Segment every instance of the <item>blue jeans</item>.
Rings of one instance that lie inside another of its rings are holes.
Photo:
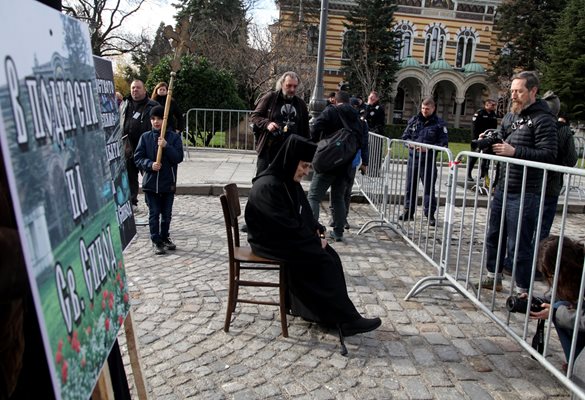
[[[557,206],[558,200],[558,196],[545,196],[545,198],[542,215],[541,231],[540,236],[540,241],[549,236],[552,225],[555,217]]]
[[[410,152],[407,164],[406,191],[405,198],[404,209],[410,213],[411,215],[415,213],[417,198],[418,182],[420,178],[424,187],[424,214],[427,216],[434,216],[437,205],[437,201],[435,195],[435,185],[437,177],[437,169],[435,163],[435,156],[434,151],[430,150],[426,153]]]
[[[534,244],[533,239],[538,217],[540,197],[538,193],[525,193],[523,214],[520,222],[520,215],[521,195],[517,193],[508,193],[505,212],[502,208],[503,202],[503,191],[497,189],[492,202],[488,231],[486,239],[486,246],[487,270],[492,273],[496,272],[496,266],[498,247],[500,251],[500,258],[497,272],[501,274],[507,249],[507,258],[512,262],[514,261],[517,231],[521,222],[517,259],[516,274],[516,286],[525,289],[529,288],[533,256]],[[501,228],[501,217],[503,211],[505,214],[504,224]],[[502,241],[499,242],[500,229],[503,229]]]
[[[334,232],[339,236],[343,235],[346,216],[345,199],[345,191],[347,183],[347,174],[344,172],[336,174],[320,173],[315,173],[312,178],[308,196],[308,200],[312,210],[315,220],[319,221],[320,202],[326,194],[327,190],[331,187],[331,205],[333,209],[334,225]]]
[[[169,232],[172,213],[172,208],[174,200],[174,193],[156,193],[147,191],[145,194],[145,199],[149,209],[149,220],[150,237],[153,243],[158,243],[169,238]]]

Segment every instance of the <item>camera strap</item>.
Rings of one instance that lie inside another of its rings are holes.
[[[536,350],[541,354],[543,354],[544,350],[544,336],[545,320],[543,319],[539,319],[537,323],[537,327],[536,332],[532,340],[532,347]]]

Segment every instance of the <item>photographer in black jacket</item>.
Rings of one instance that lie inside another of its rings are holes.
[[[524,166],[499,162],[500,174],[490,212],[488,232],[486,239],[486,265],[488,273],[478,285],[484,288],[502,291],[502,271],[505,258],[503,252],[507,249],[507,259],[516,261],[516,293],[527,292],[529,288],[533,255],[535,229],[537,225],[543,175],[543,170],[528,168],[524,182]],[[539,86],[539,80],[535,72],[525,71],[514,76],[510,89],[512,102],[511,112],[505,115],[497,134],[504,142],[492,144],[492,150],[496,155],[546,163],[554,163],[557,153],[558,142],[556,122],[547,104],[542,100],[535,99]],[[504,193],[507,189],[506,208],[503,208]],[[503,240],[499,241],[500,229],[504,231]],[[518,254],[516,250],[518,228],[519,232]],[[498,252],[501,252],[497,266]],[[502,213],[504,213],[504,220],[502,225]]]

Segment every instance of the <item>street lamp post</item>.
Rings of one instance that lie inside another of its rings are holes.
[[[326,106],[327,102],[324,98],[323,76],[324,74],[324,58],[326,43],[326,36],[328,12],[328,4],[329,0],[321,0],[320,25],[320,32],[318,46],[316,74],[316,80],[309,106],[312,117],[317,117],[323,110]]]

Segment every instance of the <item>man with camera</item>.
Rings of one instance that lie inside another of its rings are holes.
[[[472,118],[472,133],[473,139],[471,143],[471,151],[477,151],[476,143],[480,134],[490,129],[497,129],[497,116],[495,112],[497,102],[492,99],[487,99],[484,103],[484,108],[477,111]],[[467,180],[473,183],[472,173],[478,158],[469,156],[468,161]],[[479,179],[483,178],[487,172],[487,160],[482,160],[480,166],[481,165]]]
[[[492,202],[486,239],[486,265],[488,273],[477,285],[483,288],[502,290],[502,274],[506,250],[508,260],[516,260],[516,269],[515,280],[517,293],[528,292],[530,281],[534,243],[533,239],[537,223],[543,175],[543,170],[531,168],[525,170],[523,166],[499,162],[500,175]],[[535,98],[539,88],[539,80],[535,72],[527,71],[517,73],[513,78],[510,91],[512,103],[511,112],[505,115],[497,132],[498,139],[502,142],[493,144],[491,148],[495,155],[552,164],[556,158],[558,144],[556,123],[546,103]],[[505,191],[507,191],[505,200],[506,208],[503,208]],[[516,255],[517,239],[518,250]],[[502,226],[502,213],[504,217]]]
[[[306,104],[296,93],[300,80],[296,72],[288,71],[283,74],[277,82],[274,91],[270,91],[260,98],[255,109],[252,113],[250,119],[253,124],[256,138],[257,164],[257,175],[266,169],[275,156],[287,137],[293,133],[304,137],[309,138],[309,116]]]

